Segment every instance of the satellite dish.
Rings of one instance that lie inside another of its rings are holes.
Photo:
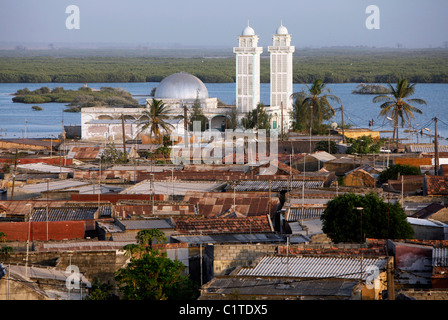
[[[332,122],[334,123],[331,123],[331,129],[335,130],[337,128],[338,124],[336,122]]]

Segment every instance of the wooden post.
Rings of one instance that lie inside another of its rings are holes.
[[[121,115],[122,121],[122,127],[123,143],[123,150],[126,163],[127,161],[126,144],[125,127],[124,120],[124,116],[123,114]]]

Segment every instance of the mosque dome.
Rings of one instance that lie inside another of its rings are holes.
[[[188,73],[184,72],[180,72],[168,76],[161,81],[156,89],[154,98],[159,99],[194,99],[198,98],[201,99],[205,99],[209,98],[208,91],[206,87],[202,81],[196,77]]]
[[[278,28],[276,32],[276,34],[281,35],[287,35],[288,33],[288,31],[286,27],[285,27],[281,24]]]
[[[242,35],[245,36],[254,36],[255,34],[255,32],[253,28],[252,29],[249,25],[243,30]]]

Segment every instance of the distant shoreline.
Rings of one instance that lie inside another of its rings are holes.
[[[108,54],[103,50],[97,51],[93,50],[34,50],[19,52],[0,50],[0,83],[120,83],[143,82],[159,82],[168,75],[182,71],[195,75],[205,83],[235,83],[235,57],[231,55],[217,59],[207,51],[196,50],[189,56],[182,56],[182,50],[170,54],[173,56],[144,56],[144,51],[130,50],[113,50]],[[330,48],[326,49],[301,49],[294,52],[293,69],[293,83],[310,83],[316,79],[322,79],[326,83],[394,83],[400,78],[406,78],[412,83],[448,83],[448,49],[394,50],[369,49],[365,48]],[[260,61],[260,83],[270,83],[270,59],[266,55]]]

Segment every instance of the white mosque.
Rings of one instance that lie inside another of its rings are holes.
[[[223,131],[225,127],[225,119],[236,109],[239,119],[243,118],[250,111],[256,108],[260,100],[260,56],[264,49],[258,46],[259,37],[248,23],[239,37],[239,46],[232,49],[236,56],[236,106],[219,106],[217,97],[209,97],[208,90],[202,81],[189,73],[182,72],[169,75],[160,82],[155,91],[154,98],[162,101],[170,107],[171,122],[179,136],[184,136],[183,120],[176,117],[184,114],[185,107],[190,110],[194,103],[200,102],[202,110],[208,121],[208,129]],[[290,126],[290,113],[292,109],[293,77],[293,54],[295,47],[291,45],[291,36],[286,28],[281,24],[273,36],[273,45],[268,47],[270,54],[270,105],[265,108],[271,119],[271,129],[287,132]],[[125,135],[129,139],[134,139],[138,137],[143,108],[124,108],[94,107],[81,109],[81,140],[105,140],[122,139],[124,122]],[[152,98],[146,101],[147,107],[152,102]]]

